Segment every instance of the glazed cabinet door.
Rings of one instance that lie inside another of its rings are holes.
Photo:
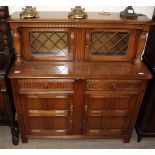
[[[120,30],[116,29],[88,29],[86,33],[85,55],[85,57],[86,60],[95,61],[130,61],[134,57],[134,53],[133,53],[135,46],[134,42],[135,42],[136,35],[136,31],[132,30],[128,30],[124,29]]]
[[[117,136],[122,136],[126,133],[127,133],[133,112],[136,105],[138,94],[131,91],[89,91],[91,92],[86,92],[85,96],[84,117],[84,125],[83,132],[85,135],[98,136],[108,136],[113,137]]]
[[[74,48],[75,50],[74,43],[74,32],[72,29],[62,28],[34,28],[25,28],[21,30],[21,32],[23,35],[23,51],[22,56],[23,54],[24,59],[29,60],[73,60],[74,54]]]
[[[58,136],[67,135],[71,134],[72,130],[72,123],[73,103],[73,94],[69,93],[62,93],[57,92],[53,93],[34,93],[20,94],[20,99],[24,121],[24,123],[26,130],[26,135],[45,136]]]

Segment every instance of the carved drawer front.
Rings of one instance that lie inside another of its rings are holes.
[[[104,90],[102,91],[107,90],[125,90],[123,91],[128,90],[140,90],[144,89],[143,84],[141,80],[87,80],[86,89],[89,90]]]
[[[74,80],[62,79],[64,80],[58,79],[29,79],[27,80],[20,80],[18,81],[19,87],[19,91],[47,91],[60,90],[64,90],[68,91],[73,90],[73,84]]]
[[[54,136],[67,135],[71,133],[72,129],[72,123],[73,103],[73,94],[55,93],[57,94],[34,94],[20,95],[21,101],[22,111],[24,115],[24,122],[27,135],[44,136]]]
[[[122,135],[125,133],[129,126],[130,122],[130,117],[132,116],[133,110],[136,104],[137,100],[138,94],[134,93],[130,91],[114,91],[116,92],[110,91],[105,91],[103,92],[90,92],[86,93],[85,98],[84,115],[84,119],[83,123],[84,123],[83,133],[87,135],[98,136],[108,136],[113,135],[117,136]]]

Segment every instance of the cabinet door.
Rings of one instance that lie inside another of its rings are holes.
[[[87,92],[85,96],[85,102],[83,131],[84,134],[94,136],[119,136],[124,135],[127,130],[128,130],[130,122],[134,107],[135,107],[138,95],[137,94],[133,92],[117,91],[109,91],[97,92],[93,91],[91,92]]]
[[[134,44],[135,40],[136,32],[132,30],[127,30],[109,29],[90,29],[92,30],[87,30],[86,35],[85,55],[85,57],[86,60],[100,61],[130,61],[134,56],[134,51],[133,53],[135,46]]]
[[[26,60],[73,60],[74,48],[74,32],[71,30],[73,29],[61,28],[47,28],[49,29],[41,28],[24,28],[22,34],[23,32],[23,55]]]
[[[20,97],[21,102],[22,112],[24,116],[24,122],[26,130],[26,134],[28,135],[43,136],[54,136],[67,135],[71,134],[72,130],[72,123],[73,103],[73,94],[61,93],[48,94],[42,93],[34,93],[36,94],[29,93],[31,94],[21,94]]]

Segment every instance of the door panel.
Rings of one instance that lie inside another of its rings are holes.
[[[100,91],[94,92],[96,91],[89,91],[91,92],[86,92],[85,96],[85,100],[84,119],[83,133],[87,135],[102,135],[106,134],[119,135],[123,135],[126,130],[128,129],[130,120],[135,106],[136,104],[138,95],[137,92],[123,91],[122,92],[118,91],[112,92],[114,91],[108,91],[110,92],[104,91]]]
[[[27,134],[39,135],[46,136],[53,136],[66,135],[71,134],[72,128],[72,123],[73,103],[73,94],[67,94],[57,93],[55,94],[20,94],[22,110],[23,110],[24,116],[25,125]]]

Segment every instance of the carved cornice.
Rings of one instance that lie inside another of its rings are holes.
[[[19,23],[18,27],[44,27],[44,28],[48,27],[65,28],[107,28],[111,29],[112,28],[127,29],[144,29],[144,26],[139,24],[131,24],[115,23],[67,23],[63,22],[59,23],[50,22],[45,23],[39,22],[33,23],[27,22],[25,22]]]

